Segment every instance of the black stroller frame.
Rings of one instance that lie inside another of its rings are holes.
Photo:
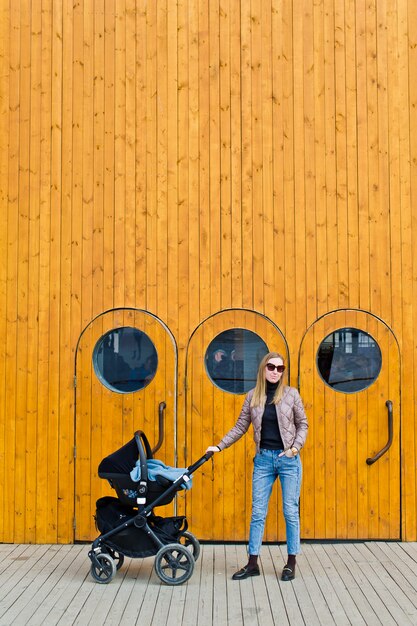
[[[149,443],[143,431],[135,431],[134,438],[117,451],[107,457],[100,463],[98,474],[100,478],[107,479],[119,498],[105,497],[97,500],[96,523],[101,534],[94,541],[88,555],[91,561],[91,574],[98,583],[109,583],[123,564],[125,556],[140,558],[155,555],[155,569],[158,576],[165,584],[178,585],[187,581],[192,575],[195,563],[200,553],[200,545],[196,537],[187,530],[188,524],[185,516],[166,518],[154,516],[153,509],[157,506],[167,504],[172,501],[178,491],[184,488],[194,472],[213,456],[212,452],[206,453],[173,481],[161,476],[156,476],[156,481],[148,481],[147,460],[154,458]],[[134,482],[130,476],[130,472],[135,466],[138,460],[140,467],[140,481]],[[112,522],[107,523],[101,518],[104,512],[108,515],[109,510],[113,516]]]

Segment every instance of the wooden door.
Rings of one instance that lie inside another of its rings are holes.
[[[186,397],[186,438],[187,464],[198,459],[209,445],[216,444],[235,423],[240,412],[245,396],[244,392],[237,393],[225,390],[211,379],[207,367],[208,350],[218,336],[227,331],[236,332],[237,336],[245,330],[255,334],[259,340],[258,348],[263,352],[255,358],[261,357],[268,351],[277,351],[282,354],[288,365],[286,343],[278,329],[267,319],[261,315],[249,311],[231,310],[216,315],[204,322],[196,331],[190,340],[187,356]],[[251,507],[251,480],[255,448],[251,426],[249,432],[230,448],[214,456],[214,461],[206,464],[194,475],[192,490],[187,493],[186,504],[187,517],[192,532],[202,539],[225,541],[247,541]],[[271,498],[265,536],[265,540],[275,540],[284,538],[284,530],[279,489],[277,485]]]
[[[90,324],[81,337],[77,352],[76,379],[76,401],[75,524],[75,539],[84,541],[93,539],[97,534],[93,518],[96,500],[103,495],[116,495],[107,482],[98,478],[97,472],[100,461],[132,438],[136,430],[143,430],[150,441],[151,447],[155,447],[160,437],[159,426],[159,407],[162,402],[167,405],[163,412],[164,438],[156,456],[171,466],[175,464],[176,375],[177,367],[176,347],[170,334],[157,318],[145,312],[129,309],[122,309],[103,314]],[[123,350],[123,337],[132,336],[132,329],[143,338],[143,349],[138,342],[125,355],[124,367],[127,372],[116,381],[111,381],[111,389],[104,384],[106,379],[100,380],[102,372],[94,360],[103,338],[109,337],[109,344],[117,335],[118,347],[110,346],[113,356]],[[143,367],[153,344],[154,350],[153,372],[144,378]],[[172,505],[158,509],[164,514],[172,511]],[[145,380],[139,385],[131,380]],[[142,387],[133,393],[132,388]]]
[[[303,464],[303,482],[301,503],[302,537],[318,539],[400,539],[400,369],[399,350],[394,335],[386,325],[370,314],[349,309],[327,315],[314,324],[307,333],[303,341],[300,354],[300,392],[305,404],[310,426],[307,442],[302,454]],[[361,367],[370,362],[366,355],[376,352],[378,347],[380,356],[380,370],[370,374]],[[319,358],[324,355],[326,361],[326,349],[332,360],[332,386],[324,379],[330,376],[329,361],[325,367]],[[358,368],[355,382],[345,384],[345,391],[340,389],[344,383],[336,382],[355,378],[350,363],[351,359]],[[389,448],[378,460],[369,464],[379,451],[387,446],[392,426],[392,442]],[[338,345],[327,350],[325,337],[329,348],[332,338]],[[362,390],[351,390],[363,386]],[[351,331],[358,328],[360,333]]]

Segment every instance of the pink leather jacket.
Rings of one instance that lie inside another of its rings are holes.
[[[277,419],[281,436],[285,449],[296,447],[299,451],[303,446],[306,439],[308,427],[307,417],[305,413],[303,404],[300,396],[298,390],[292,387],[285,386],[283,392],[283,396],[280,402],[276,406]],[[254,390],[252,389],[247,394],[240,414],[236,423],[217,445],[222,450],[230,446],[243,436],[248,430],[251,422],[253,426],[253,435],[256,446],[256,452],[260,451],[260,445],[262,422],[262,417],[265,409],[258,407],[250,407],[250,403]]]

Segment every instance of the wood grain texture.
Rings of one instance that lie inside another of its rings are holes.
[[[22,542],[72,542],[74,511],[89,534],[96,490],[94,467],[102,451],[129,435],[139,414],[154,438],[158,403],[166,399],[169,434],[161,454],[182,466],[230,426],[244,397],[230,397],[213,388],[202,365],[208,342],[227,325],[253,329],[273,342],[268,318],[279,328],[288,343],[292,385],[297,386],[299,372],[316,448],[306,447],[303,454],[308,477],[303,488],[302,512],[306,538],[322,530],[327,537],[399,537],[397,510],[401,510],[401,538],[417,539],[416,429],[416,265],[413,254],[417,241],[415,213],[417,153],[417,9],[413,0],[329,0],[177,1],[121,0],[68,2],[19,0],[0,3],[0,197],[2,221],[0,236],[0,477],[0,540]],[[332,325],[326,314],[334,311],[339,324],[362,324],[376,335],[386,358],[383,381],[401,404],[395,414],[396,455],[379,464],[371,478],[360,460],[365,448],[379,449],[385,437],[386,419],[379,383],[362,396],[337,397],[317,381],[315,348]],[[112,325],[136,323],[133,308],[146,311],[162,322],[150,324],[164,359],[171,349],[170,328],[179,354],[161,374],[172,379],[123,399],[107,392],[96,380],[90,356],[95,340]],[[178,502],[178,510],[192,510],[203,536],[244,537],[248,522],[251,450],[249,440],[218,459],[214,483],[208,473],[196,480],[196,493]],[[98,314],[125,307],[95,321],[78,355],[80,388],[74,417],[74,359],[78,338]],[[283,536],[281,515],[268,518],[267,537]],[[80,458],[74,463],[75,426],[85,421]],[[208,497],[220,517],[207,514]],[[271,506],[278,511],[280,499],[275,493]],[[240,486],[232,492],[236,475]]]

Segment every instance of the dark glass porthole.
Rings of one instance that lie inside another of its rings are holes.
[[[381,370],[382,362],[382,355],[378,344],[372,336],[361,330],[354,328],[341,328],[328,335],[321,343],[317,353],[317,367],[324,382],[337,391],[348,393],[354,393],[366,389],[376,380]]]
[[[157,370],[158,362],[157,352],[153,343],[147,335],[136,328],[128,327],[123,327],[109,331],[98,340],[93,352],[93,364],[96,375],[105,386],[111,390],[120,393],[129,393],[137,391],[147,386],[154,377]]]
[[[239,328],[234,328],[222,332],[213,339],[207,349],[205,357],[205,364],[207,373],[211,381],[222,390],[237,394],[245,393],[255,386],[258,367],[263,356],[268,353],[268,348],[265,342],[254,332]]]

